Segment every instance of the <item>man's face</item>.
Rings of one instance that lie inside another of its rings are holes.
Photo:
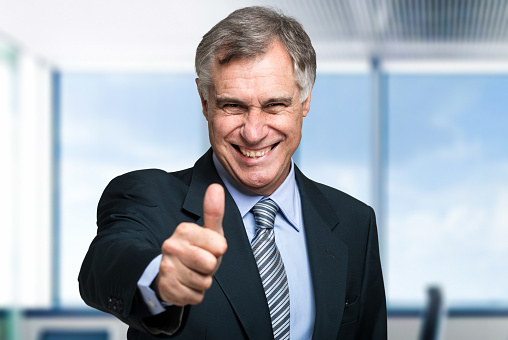
[[[302,104],[300,98],[300,90],[295,80],[291,58],[281,43],[275,40],[266,53],[253,59],[240,59],[234,58],[223,66],[216,62],[212,68],[213,84],[210,88],[208,101],[201,96],[204,115],[208,122],[210,141],[215,154],[220,162],[232,177],[243,186],[260,195],[270,195],[281,185],[289,173],[291,158],[298,146],[301,139],[302,120],[308,113],[310,106],[310,95]]]

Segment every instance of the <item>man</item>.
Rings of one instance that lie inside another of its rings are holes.
[[[189,339],[386,339],[386,306],[379,256],[375,218],[372,208],[339,191],[307,179],[293,163],[291,157],[299,145],[303,118],[308,114],[316,69],[315,54],[308,36],[297,21],[267,8],[249,7],[233,12],[203,37],[196,54],[197,84],[205,117],[208,122],[211,149],[190,169],[169,173],[159,170],[136,171],[116,178],[107,187],[98,205],[98,233],[85,258],[79,278],[81,295],[87,304],[114,315],[129,325],[128,339],[155,339],[155,335]]]

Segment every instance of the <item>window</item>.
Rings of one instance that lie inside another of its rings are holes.
[[[13,163],[14,154],[12,129],[13,125],[14,92],[14,62],[15,58],[14,53],[7,45],[0,45],[0,95],[2,99],[0,102],[0,157],[9,165]],[[9,227],[5,228],[0,239],[0,257],[2,260],[0,263],[0,271],[4,273],[14,273],[14,262],[9,260],[13,257],[15,249],[13,243],[15,230],[14,229],[14,205],[10,197],[13,197],[14,191],[12,180],[14,176],[14,166],[0,166],[0,186],[4,194],[0,196],[0,211]],[[14,302],[11,297],[14,287],[14,280],[2,280],[0,292],[0,305],[7,305]]]
[[[370,146],[372,142],[370,134],[370,77],[366,74],[318,74],[315,86],[312,95],[310,112],[303,122],[302,141],[296,157],[297,164],[309,178],[337,188],[365,202],[370,203]]]
[[[144,168],[159,168],[170,171],[191,167],[206,150],[209,144],[205,119],[202,114],[193,74],[111,74],[65,73],[61,75],[61,192],[60,217],[60,297],[62,306],[79,306],[84,304],[79,295],[77,279],[81,263],[96,232],[96,209],[100,195],[110,180],[123,173]]]
[[[480,307],[493,308],[508,305],[508,274],[506,263],[508,256],[508,140],[505,135],[508,130],[507,98],[508,75],[388,75],[389,102],[388,223],[388,270],[385,274],[390,302],[402,305],[423,303],[425,285],[437,284],[443,287],[449,307]]]
[[[423,305],[428,284],[437,284],[444,288],[449,307],[507,307],[508,295],[504,259],[508,258],[508,216],[505,211],[508,204],[508,149],[504,134],[508,129],[508,117],[505,113],[508,102],[503,92],[508,86],[508,75],[454,75],[432,74],[407,75],[387,73],[383,82],[387,87],[387,135],[383,138],[388,150],[385,202],[386,222],[379,225],[386,234],[384,273],[389,307],[418,307]],[[207,132],[192,74],[96,74],[66,73],[61,75],[61,233],[60,280],[62,306],[82,306],[76,280],[81,262],[95,233],[95,209],[102,190],[113,177],[134,169],[156,167],[170,171],[191,166],[208,147]],[[371,79],[369,74],[320,73],[314,89],[309,115],[304,119],[303,138],[295,158],[298,165],[309,178],[335,187],[367,203],[372,205],[372,152]]]
[[[452,308],[506,308],[508,304],[508,278],[505,261],[508,256],[508,183],[508,141],[505,136],[508,129],[508,98],[505,94],[508,83],[508,75],[450,74],[415,74],[386,73],[383,78],[387,122],[381,123],[388,127],[380,142],[386,143],[387,156],[385,160],[387,169],[384,198],[385,221],[378,220],[378,226],[385,236],[383,265],[389,307],[422,307],[426,298],[426,290],[429,285],[438,285],[443,289],[448,306]],[[333,74],[319,74],[314,88],[310,113],[304,121],[303,138],[296,161],[309,177],[342,190],[371,205],[372,171],[371,92],[369,75]]]

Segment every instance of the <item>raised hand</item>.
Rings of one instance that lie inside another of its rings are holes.
[[[180,306],[198,304],[203,300],[205,291],[209,289],[213,280],[213,276],[219,267],[222,256],[227,251],[227,243],[223,233],[222,224],[224,213],[224,190],[220,184],[211,184],[205,194],[203,205],[204,223],[203,227],[193,223],[182,223],[178,225],[172,236],[165,241],[162,246],[162,258],[158,276],[155,281],[159,296],[165,301]]]

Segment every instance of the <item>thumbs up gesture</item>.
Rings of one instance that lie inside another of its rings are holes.
[[[220,184],[211,184],[205,194],[203,205],[204,221],[203,227],[193,223],[181,223],[175,230],[172,236],[165,241],[162,246],[162,258],[158,274],[155,281],[159,296],[165,301],[179,306],[199,304],[203,299],[205,291],[209,289],[213,280],[213,276],[219,267],[222,256],[227,251],[227,243],[223,233],[222,224],[224,213],[224,190]]]

